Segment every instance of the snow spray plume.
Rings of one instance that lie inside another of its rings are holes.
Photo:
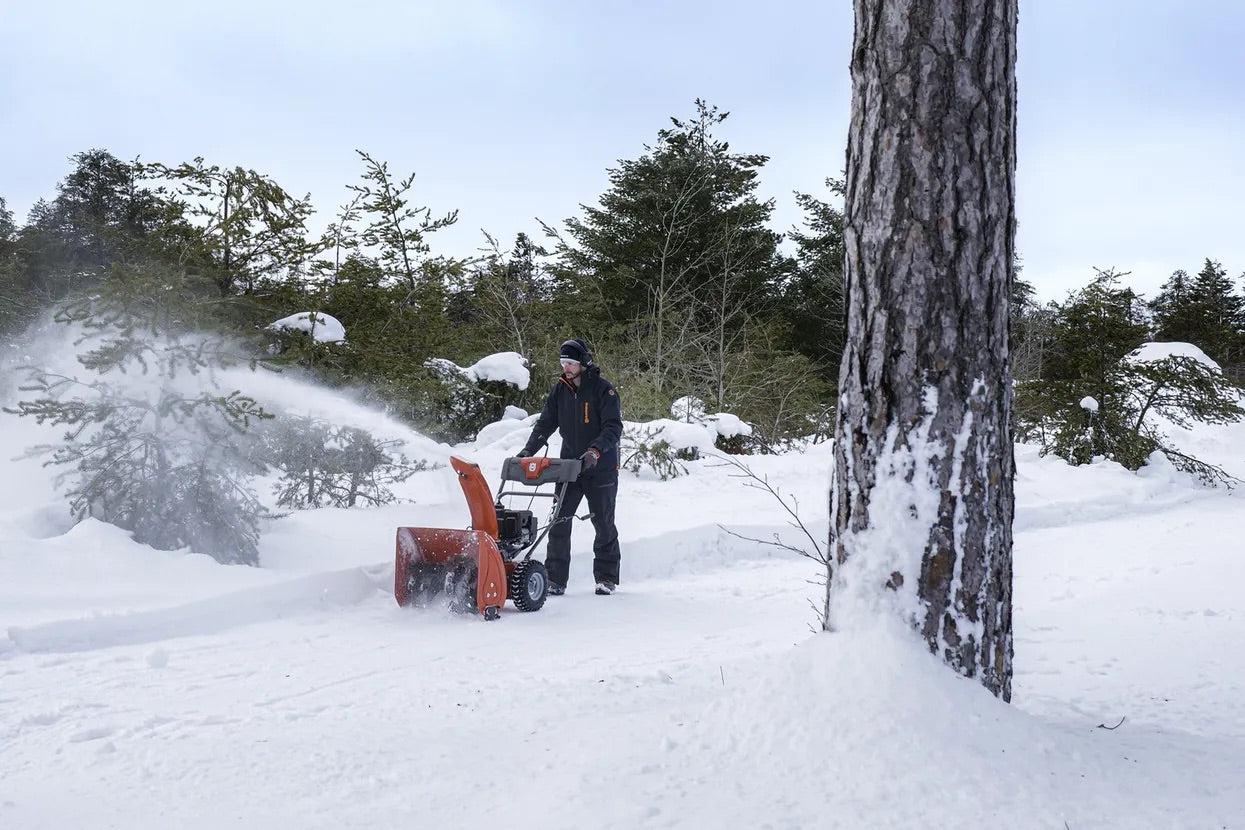
[[[0,399],[9,414],[24,415],[44,426],[67,427],[64,434],[28,450],[61,470],[55,481],[77,517],[91,516],[133,531],[137,540],[162,549],[189,548],[229,563],[258,563],[258,521],[267,511],[251,485],[272,463],[264,442],[272,436],[266,425],[318,418],[384,449],[405,448],[417,458],[412,464],[400,456],[397,466],[414,470],[446,462],[450,450],[337,390],[323,389],[293,371],[275,372],[252,358],[253,349],[218,335],[155,330],[120,314],[91,319],[89,303],[75,314],[47,315],[10,346],[0,367]]]
[[[15,404],[4,411],[66,430],[57,442],[32,447],[29,452],[47,457],[45,465],[64,467],[57,481],[77,518],[91,516],[133,532],[135,540],[160,549],[192,548],[228,563],[257,564],[258,521],[264,512],[248,482],[263,466],[253,456],[252,424],[269,417],[257,400],[239,390],[220,387],[215,372],[239,360],[239,349],[224,339],[202,333],[180,334],[153,316],[128,313],[110,298],[94,296],[72,301],[55,314],[56,324],[39,323],[32,332]],[[166,307],[160,309],[165,321],[174,317]]]

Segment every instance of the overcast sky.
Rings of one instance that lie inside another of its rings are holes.
[[[20,221],[37,198],[51,198],[76,152],[102,147],[122,158],[176,163],[201,155],[210,163],[255,168],[297,194],[309,193],[325,223],[361,173],[356,147],[389,162],[393,173],[416,173],[415,200],[439,212],[460,209],[460,223],[431,239],[435,253],[470,254],[483,244],[481,227],[508,243],[518,231],[538,234],[537,216],[555,225],[597,201],[617,160],[637,157],[671,116],[690,117],[697,96],[732,113],[720,133],[737,151],[767,154],[761,194],[776,198],[775,227],[784,232],[801,220],[792,191],[822,193],[822,180],[843,170],[850,90],[848,68],[853,19],[849,0],[508,0],[288,0],[223,0],[191,4],[152,0],[0,0],[0,192]],[[1090,280],[1095,267],[1133,271],[1127,283],[1150,295],[1177,267],[1196,272],[1206,256],[1220,260],[1234,277],[1245,271],[1245,3],[1240,0],[1020,0],[1018,244],[1028,278],[1048,300]]]

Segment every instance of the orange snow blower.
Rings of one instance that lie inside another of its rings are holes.
[[[478,465],[453,456],[450,460],[471,510],[471,527],[466,529],[399,527],[396,534],[395,597],[399,605],[428,605],[442,598],[453,611],[482,614],[485,620],[496,620],[507,597],[520,611],[537,611],[546,601],[549,580],[543,563],[530,557],[556,521],[568,521],[573,517],[557,518],[568,483],[577,480],[582,463],[577,459],[537,458],[509,458],[503,463],[501,488],[495,501]],[[550,520],[538,534],[538,523],[531,510],[509,509],[502,498],[523,495],[553,499]],[[508,481],[534,488],[554,483],[554,492],[504,490]]]

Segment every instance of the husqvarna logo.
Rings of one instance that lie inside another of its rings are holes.
[[[537,470],[537,463],[534,461],[529,462],[528,468],[528,472],[535,473]]]

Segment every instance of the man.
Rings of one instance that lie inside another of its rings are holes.
[[[593,571],[598,595],[612,595],[619,581],[620,551],[614,518],[619,466],[618,444],[622,431],[621,407],[617,392],[592,361],[587,345],[580,338],[563,342],[560,351],[561,375],[554,385],[520,457],[533,457],[543,446],[556,428],[562,437],[561,458],[579,458],[583,465],[578,480],[568,484],[562,504],[548,537],[546,564],[552,595],[563,595],[567,584],[570,564],[571,521],[582,499],[586,496],[595,530]]]

